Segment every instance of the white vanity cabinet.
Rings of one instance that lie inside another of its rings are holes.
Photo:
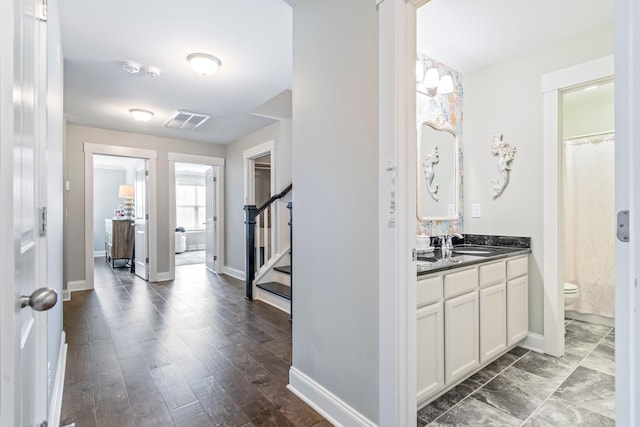
[[[417,398],[419,406],[423,406],[438,395],[454,386],[468,376],[497,358],[528,335],[528,255],[514,257],[446,270],[417,277]]]
[[[444,387],[444,337],[442,295],[442,276],[438,276],[417,281],[417,298],[418,302],[417,321],[417,391],[418,401],[424,401]]]
[[[444,275],[444,294],[446,299],[444,303],[445,321],[445,383],[449,384],[461,378],[475,369],[479,364],[479,319],[478,282],[478,268],[475,266],[469,269],[449,273]]]
[[[528,333],[528,256],[512,259],[507,261],[507,345],[512,346],[526,337]]]
[[[503,352],[507,349],[507,299],[506,276],[506,263],[504,260],[479,266],[480,294],[480,363],[484,363]]]

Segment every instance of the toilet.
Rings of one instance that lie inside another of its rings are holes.
[[[579,291],[577,285],[570,283],[564,282],[564,303],[565,307],[576,302],[579,298]]]

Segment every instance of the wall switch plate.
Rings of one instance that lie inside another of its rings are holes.
[[[472,204],[472,218],[480,218],[481,216],[481,205],[476,203],[474,204]]]

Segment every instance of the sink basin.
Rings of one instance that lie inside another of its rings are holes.
[[[467,249],[453,249],[453,253],[461,254],[476,255],[486,255],[494,253],[494,251],[487,250]]]

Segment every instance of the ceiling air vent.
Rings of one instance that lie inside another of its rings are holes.
[[[177,110],[165,124],[164,126],[170,128],[186,130],[190,130],[194,129],[198,127],[208,120],[210,116],[202,114],[192,112],[182,111]]]

